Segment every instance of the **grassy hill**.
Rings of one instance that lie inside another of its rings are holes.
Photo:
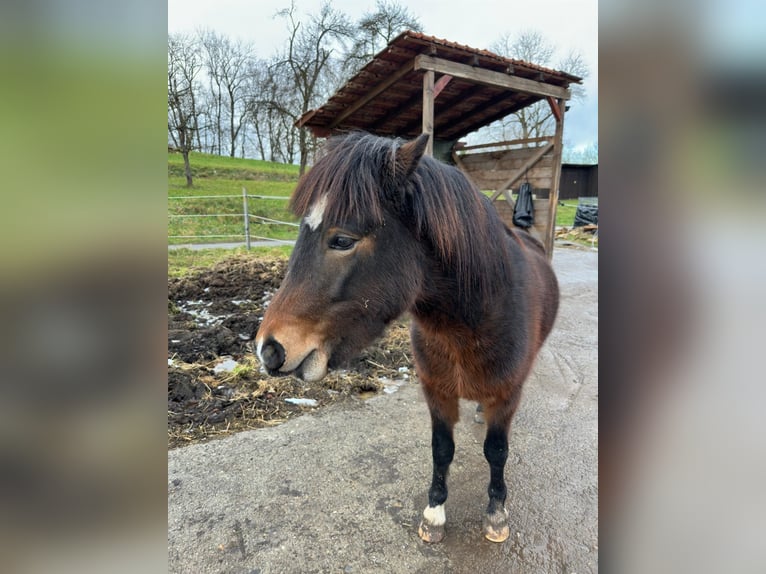
[[[298,180],[298,166],[247,159],[225,157],[199,153],[191,153],[190,158],[195,187],[186,189],[182,155],[177,153],[168,153],[168,240],[170,244],[230,242],[244,241],[244,225],[242,189],[247,189],[251,237],[266,237],[280,239],[297,237],[297,228],[261,221],[259,217],[295,223],[295,218],[288,212],[286,198],[290,196]]]

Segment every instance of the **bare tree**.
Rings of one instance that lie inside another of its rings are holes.
[[[231,40],[227,37],[211,31],[199,31],[199,36],[204,55],[205,64],[210,83],[212,125],[216,137],[218,154],[223,154],[224,141],[228,148],[227,152],[231,157],[235,156],[237,143],[245,123],[246,108],[245,104],[248,67],[254,58],[253,49],[251,44]]]
[[[199,89],[198,83],[196,79],[202,67],[202,63],[198,46],[195,40],[185,35],[169,35],[168,40],[168,126],[169,140],[182,153],[187,187],[192,187],[193,181],[189,158],[189,152],[195,148],[195,135],[198,131],[198,120],[199,112],[196,105],[195,90]]]
[[[252,128],[256,151],[262,160],[267,160],[268,139],[268,99],[267,95],[269,74],[267,61],[255,60],[248,67],[248,81],[246,107],[247,113],[246,117],[247,121]]]
[[[295,158],[298,133],[293,124],[301,108],[301,100],[294,86],[292,70],[284,64],[284,58],[275,58],[270,62],[260,61],[252,67],[250,77],[250,96],[247,102],[248,120],[254,131],[257,149],[264,160],[292,163]]]
[[[297,119],[328,96],[321,88],[327,86],[323,82],[332,69],[334,55],[342,46],[342,42],[352,36],[353,28],[344,14],[332,8],[330,0],[324,1],[318,14],[309,16],[307,23],[296,20],[295,5],[279,12],[278,16],[285,18],[288,24],[289,39],[280,63],[289,69],[291,78],[290,87],[294,88],[299,98],[299,108],[294,110],[293,121]],[[306,128],[300,128],[299,133],[300,175],[304,173],[311,149]]]
[[[375,11],[366,13],[357,23],[355,33],[355,40],[346,58],[347,77],[351,76],[370,60],[399,34],[406,30],[421,32],[423,28],[418,18],[409,12],[407,8],[393,1],[377,0]]]
[[[546,67],[551,67],[584,78],[588,76],[589,71],[581,55],[576,52],[571,52],[561,59],[554,60],[557,51],[555,45],[547,40],[539,31],[524,31],[516,36],[506,33],[490,46],[490,50],[500,55],[521,60]],[[487,129],[492,138],[502,140],[534,138],[552,134],[555,128],[552,111],[546,101],[539,101],[491,125]],[[572,93],[572,99],[576,101],[585,97],[585,91],[582,85],[573,84],[570,88]]]
[[[582,149],[574,149],[570,142],[565,142],[563,161],[566,163],[570,163],[590,165],[598,164],[598,142],[592,143]]]

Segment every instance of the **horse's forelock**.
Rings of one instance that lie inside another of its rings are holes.
[[[386,164],[395,156],[396,144],[393,140],[356,132],[349,135],[332,138],[326,143],[317,162],[301,179],[291,199],[290,209],[299,217],[305,217],[321,198],[326,197],[324,220],[332,223],[353,222],[358,224],[379,225],[384,221],[384,188]]]

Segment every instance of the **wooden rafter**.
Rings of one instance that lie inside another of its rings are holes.
[[[353,105],[349,106],[346,110],[334,118],[334,120],[327,126],[331,129],[336,127],[343,121],[379,95],[388,88],[414,69],[414,61],[409,61],[397,71],[389,76],[383,81],[356,101]]]
[[[446,111],[440,113],[439,118],[440,122],[449,121],[449,113],[445,110],[450,110],[455,104],[457,102],[469,99],[482,90],[481,86],[475,86],[467,90],[462,91],[447,100],[443,100],[439,102],[439,108]],[[415,119],[401,127],[401,133],[407,133],[418,126],[420,123],[420,119]],[[420,99],[420,94],[418,94],[418,102]]]
[[[529,104],[526,98],[518,101],[512,106],[508,108],[504,108],[497,112],[487,115],[481,115],[476,113],[472,116],[476,119],[469,124],[464,124],[463,128],[469,133],[490,124],[495,121],[502,119],[515,112],[528,106]],[[496,96],[494,105],[500,103],[504,100],[517,99],[519,94],[509,93],[505,92],[504,96]]]

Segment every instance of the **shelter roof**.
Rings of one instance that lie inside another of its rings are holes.
[[[569,99],[569,84],[582,82],[579,77],[524,61],[506,58],[493,53],[415,32],[405,31],[393,40],[330,98],[325,104],[302,115],[295,124],[309,128],[315,136],[324,137],[337,132],[359,129],[380,135],[413,138],[422,132],[424,75],[427,70],[435,71],[434,100],[434,135],[436,139],[457,140],[478,129],[547,97]]]

